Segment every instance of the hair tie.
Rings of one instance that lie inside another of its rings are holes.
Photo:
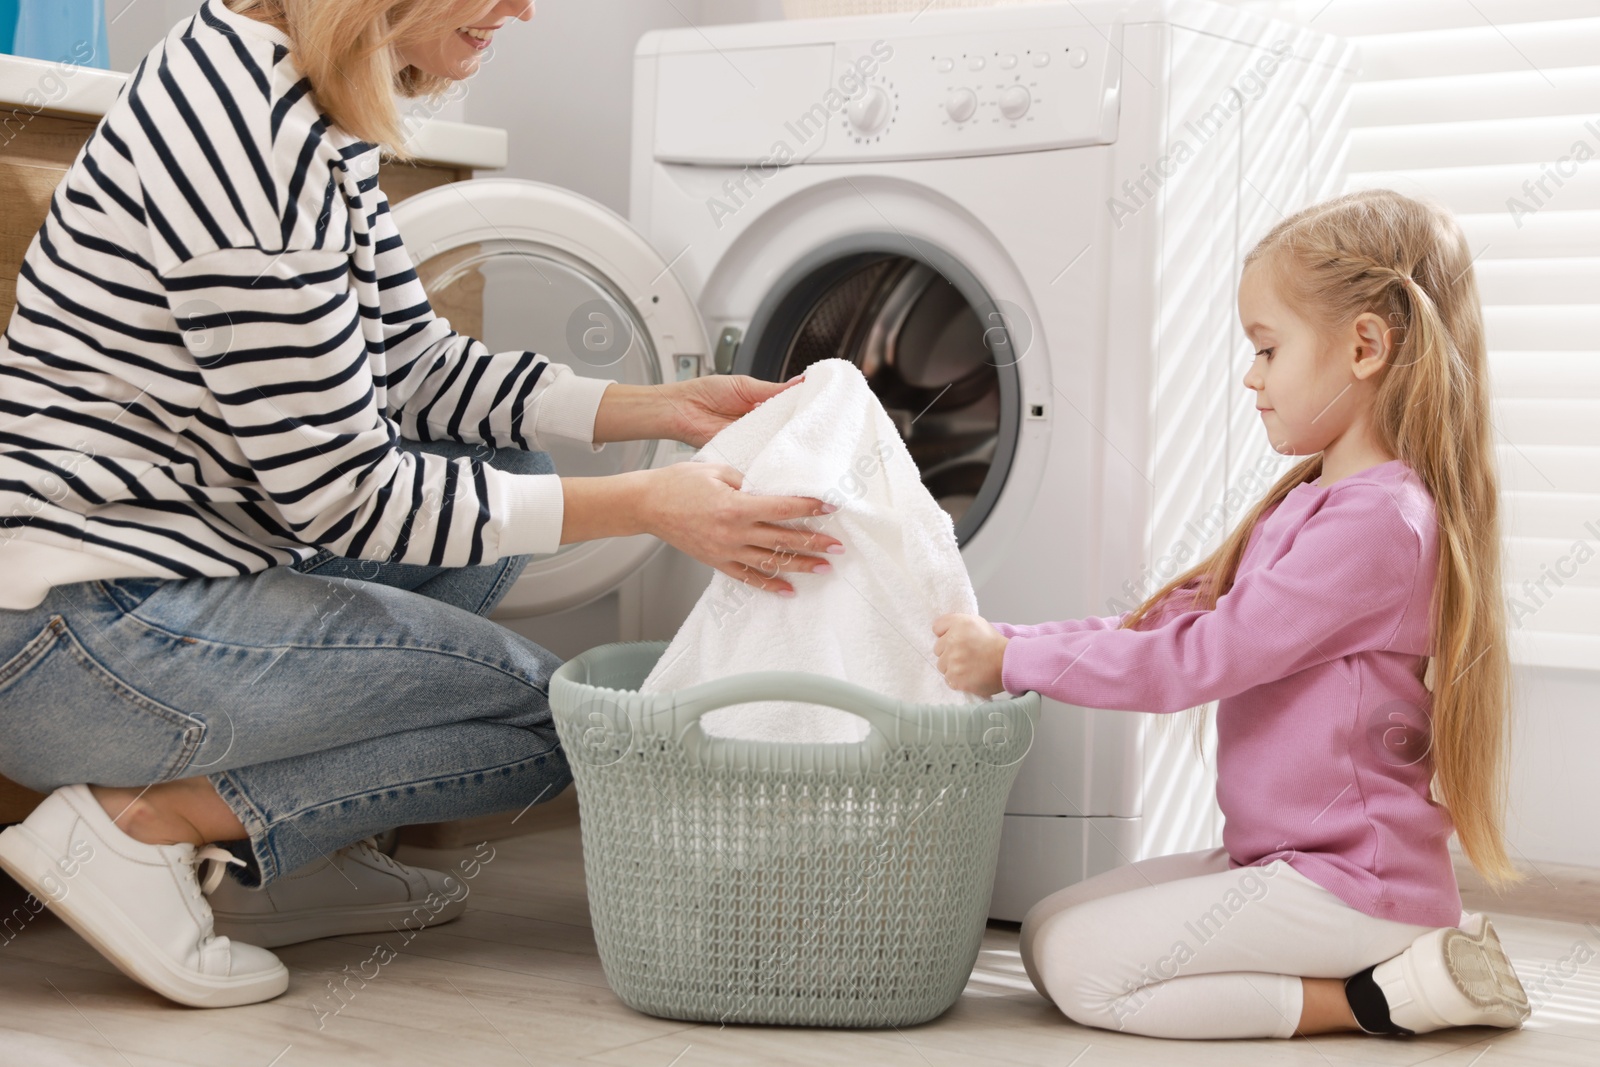
[[[1388,270],[1392,277],[1403,285],[1419,286],[1420,284],[1412,274],[1397,267],[1390,267]]]

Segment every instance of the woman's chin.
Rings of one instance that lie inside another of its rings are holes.
[[[418,63],[414,57],[408,57],[410,64],[426,74],[452,81],[463,81],[475,75],[481,67],[484,54],[473,50],[461,49],[460,51],[452,50],[450,55],[431,57],[432,61]]]
[[[425,67],[418,66],[424,73],[452,81],[464,81],[477,73],[481,65],[480,57],[474,56],[469,58],[458,60],[448,63],[432,64]]]
[[[481,68],[486,53],[479,51],[470,51],[469,53],[456,59],[452,73],[445,75],[453,80],[463,80],[472,76]]]

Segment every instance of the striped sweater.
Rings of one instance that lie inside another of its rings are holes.
[[[149,53],[66,175],[22,264],[15,311],[0,349],[0,607],[33,607],[51,585],[97,577],[241,575],[304,560],[320,547],[351,557],[455,567],[557,549],[563,516],[559,478],[510,474],[479,461],[402,452],[399,437],[533,449],[552,435],[589,442],[605,382],[583,378],[531,351],[491,352],[434,315],[378,185],[379,150],[329,124],[293,62],[285,35],[211,0]]]

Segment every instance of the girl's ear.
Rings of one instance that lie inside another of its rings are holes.
[[[1387,363],[1391,353],[1401,340],[1378,315],[1368,312],[1358,316],[1353,325],[1355,337],[1355,349],[1352,370],[1358,380],[1363,380],[1377,374]]]

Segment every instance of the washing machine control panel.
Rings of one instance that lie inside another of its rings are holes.
[[[1115,140],[1122,65],[1113,38],[1121,29],[1078,26],[953,36],[927,36],[842,42],[836,44],[832,84],[849,93],[824,144],[806,159],[808,163],[929,158],[1008,153],[1111,143]]]

